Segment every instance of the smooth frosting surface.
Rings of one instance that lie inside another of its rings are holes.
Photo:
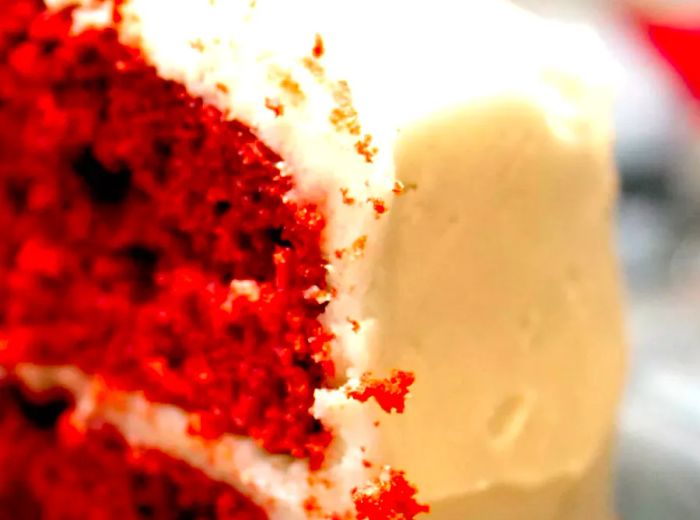
[[[381,446],[390,463],[403,464],[427,500],[457,502],[464,496],[465,514],[479,495],[510,486],[525,494],[561,485],[561,493],[588,477],[611,432],[623,371],[623,344],[616,262],[611,248],[610,222],[616,183],[607,146],[599,140],[597,120],[583,126],[578,140],[563,142],[549,127],[544,113],[526,99],[504,98],[460,107],[438,114],[405,131],[396,150],[398,176],[417,187],[398,201],[392,211],[368,303],[376,320],[374,360],[379,371],[399,365],[418,375],[405,415],[383,419]],[[534,518],[524,503],[514,502],[509,518]],[[578,518],[574,510],[547,518]],[[564,498],[552,491],[552,507]]]

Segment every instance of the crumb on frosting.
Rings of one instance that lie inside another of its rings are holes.
[[[316,34],[315,36],[313,49],[312,50],[312,54],[314,58],[319,59],[324,55],[325,51],[325,47],[323,39],[320,34]]]
[[[367,199],[367,202],[371,203],[375,213],[375,218],[379,218],[388,211],[388,207],[383,199],[376,197],[371,197]]]
[[[403,413],[410,386],[414,383],[415,377],[413,373],[395,369],[391,373],[390,377],[382,379],[374,377],[372,374],[368,373],[363,374],[357,387],[352,389],[347,392],[348,396],[361,402],[365,402],[373,397],[379,405],[385,412],[390,413],[395,410],[398,413]]]
[[[265,104],[266,108],[272,111],[275,117],[281,117],[284,113],[284,107],[280,100],[271,98],[265,98]]]
[[[412,520],[421,513],[427,513],[431,510],[428,505],[419,503],[415,497],[417,490],[406,478],[404,472],[386,467],[378,477],[365,485],[354,489],[352,494],[358,520],[376,520],[380,519],[403,520]]]

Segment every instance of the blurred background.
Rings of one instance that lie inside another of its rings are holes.
[[[616,459],[617,502],[621,520],[700,520],[700,0],[516,0],[520,4],[546,15],[594,25],[622,70],[622,79],[615,109],[617,132],[616,156],[622,178],[622,195],[618,218],[618,242],[627,284],[629,337],[632,347],[630,372],[625,400],[622,408]]]

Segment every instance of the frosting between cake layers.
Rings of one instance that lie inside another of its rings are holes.
[[[133,444],[157,447],[237,486],[269,510],[271,518],[305,518],[304,500],[314,495],[329,512],[350,510],[350,490],[378,471],[364,467],[363,459],[408,469],[424,499],[439,504],[456,500],[459,504],[504,485],[533,489],[587,474],[605,447],[619,387],[621,341],[614,265],[609,250],[609,213],[614,191],[609,154],[608,98],[610,69],[597,40],[583,29],[546,23],[501,2],[355,3],[334,15],[342,4],[334,2],[169,2],[165,0],[129,0],[122,7],[121,40],[141,47],[163,77],[176,80],[248,127],[283,159],[295,182],[294,198],[325,201],[329,283],[337,290],[322,319],[335,336],[334,357],[341,373],[337,390],[317,390],[314,414],[337,431],[324,471],[310,478],[305,463],[267,455],[247,440],[231,436],[207,444],[187,436],[185,413],[168,406],[148,404],[137,395],[116,396],[95,408],[95,384],[73,369],[24,368],[26,380],[36,385],[61,383],[79,395],[84,419],[95,413],[115,423]],[[361,405],[345,395],[367,369],[384,376],[393,368],[414,370],[418,379],[405,417],[384,416],[373,403]],[[337,81],[347,79],[363,130],[379,148],[370,163],[355,149],[358,137],[338,130],[328,119],[337,104]],[[75,16],[76,29],[107,23],[109,10],[86,0]],[[317,33],[324,39],[323,80],[307,63]],[[335,255],[366,235],[367,241],[359,255]],[[406,183],[408,191],[399,198],[392,192],[397,177]],[[284,104],[281,117],[267,107],[269,98]],[[600,260],[580,261],[592,249],[600,249]],[[378,215],[372,201],[384,202],[391,211]],[[581,428],[564,425],[569,409]],[[300,88],[302,99],[289,89],[289,79]],[[426,248],[439,259],[439,264],[424,256]],[[453,369],[466,359],[470,366]],[[425,457],[426,445],[436,453]]]
[[[115,425],[131,445],[157,449],[202,470],[212,478],[225,482],[241,490],[266,509],[270,518],[298,518],[303,508],[299,498],[313,495],[313,488],[309,481],[307,464],[303,461],[291,462],[287,456],[269,456],[251,440],[227,434],[215,441],[207,441],[188,434],[188,415],[176,407],[148,402],[141,393],[105,392],[105,385],[98,378],[91,378],[72,367],[39,367],[31,365],[21,365],[15,370],[19,377],[34,391],[42,391],[57,386],[67,389],[76,396],[76,407],[71,420],[79,429],[94,420],[105,420]]]

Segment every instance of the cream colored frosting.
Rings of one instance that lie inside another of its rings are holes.
[[[95,405],[96,383],[73,369],[24,367],[22,375],[34,385],[63,384],[74,390],[82,404],[76,419],[101,416],[116,424],[133,444],[157,447],[239,487],[263,505],[273,519],[305,519],[304,500],[313,494],[329,512],[350,511],[350,490],[373,476],[384,463],[406,471],[433,508],[432,518],[450,520],[596,520],[606,515],[605,453],[620,389],[623,345],[617,275],[610,234],[615,181],[610,154],[609,88],[610,66],[596,38],[582,28],[546,23],[499,0],[414,2],[281,1],[128,0],[121,39],[140,46],[162,76],[176,80],[252,128],[261,139],[282,156],[297,185],[292,197],[325,201],[328,227],[325,240],[330,282],[338,290],[323,319],[336,336],[333,353],[343,374],[338,389],[318,391],[313,413],[337,431],[324,471],[310,479],[304,462],[268,456],[247,439],[231,436],[206,444],[187,436],[183,411],[146,402],[137,394],[116,396],[114,403]],[[334,104],[332,89],[304,65],[317,33],[322,34],[328,51],[321,61],[330,80],[347,79],[363,126],[380,148],[372,164],[356,153],[353,136],[339,133],[328,120]],[[373,402],[359,404],[344,394],[367,369],[384,376],[394,367],[414,371],[417,379],[405,415],[385,415]],[[282,97],[278,73],[290,74],[306,94],[305,103],[290,105],[278,119],[265,106],[265,97]],[[104,12],[86,0],[76,15],[76,28],[107,23]],[[338,258],[332,253],[367,235],[366,253]],[[391,209],[376,219],[369,197],[380,197]],[[398,177],[409,189],[396,199],[391,191]],[[340,189],[345,187],[360,203],[345,205]],[[364,457],[377,463],[371,470],[363,466]],[[216,88],[217,83],[228,85],[227,95]],[[347,318],[361,323],[356,333]]]
[[[544,113],[527,100],[511,97],[453,108],[405,130],[397,148],[397,174],[418,187],[401,198],[393,208],[368,303],[378,325],[373,359],[380,370],[399,365],[415,372],[418,378],[405,414],[384,420],[380,449],[390,463],[406,469],[428,501],[451,503],[451,514],[442,518],[490,518],[470,505],[503,487],[522,493],[523,501],[512,500],[507,518],[597,518],[574,509],[536,516],[525,507],[528,491],[534,496],[550,487],[552,508],[579,479],[584,480],[605,447],[614,420],[623,367],[623,345],[616,264],[611,249],[610,221],[616,189],[610,155],[601,144],[594,121],[580,129],[583,138],[564,144],[548,126]]]

